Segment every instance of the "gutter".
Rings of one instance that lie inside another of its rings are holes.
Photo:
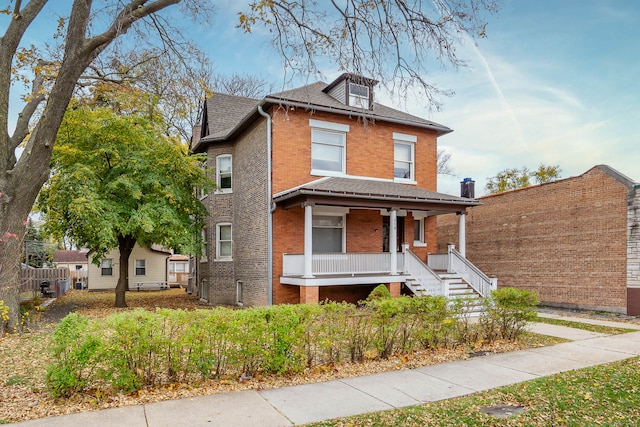
[[[272,215],[275,209],[275,204],[272,199],[271,164],[272,126],[271,116],[262,109],[262,105],[258,104],[257,110],[260,115],[266,118],[267,124],[267,201],[268,211],[267,234],[268,243],[267,244],[267,265],[268,283],[267,281],[268,303],[269,306],[273,305],[273,242],[272,219]]]

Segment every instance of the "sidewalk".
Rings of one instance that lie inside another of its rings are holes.
[[[118,426],[147,427],[174,426],[276,427],[297,425],[339,417],[420,404],[469,394],[557,373],[625,359],[640,355],[640,331],[612,336],[559,326],[536,323],[530,329],[535,332],[574,340],[567,343],[509,353],[487,355],[466,360],[411,369],[264,391],[244,391],[75,414],[16,423],[11,425],[28,427],[53,426],[83,427],[90,426]],[[562,317],[591,324],[590,319]],[[626,323],[606,322],[611,325],[631,327]]]

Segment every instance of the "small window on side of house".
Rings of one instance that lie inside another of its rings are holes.
[[[232,242],[232,224],[228,223],[221,223],[216,225],[216,260],[228,261],[232,260],[233,249]]]
[[[113,274],[113,259],[102,259],[101,262],[101,275],[104,276],[112,276]]]
[[[136,260],[135,261],[135,276],[145,276],[146,274],[146,260],[144,259],[138,259]]]
[[[221,192],[226,193],[232,192],[232,155],[221,155],[217,157],[216,164],[216,180],[217,190]]]
[[[414,136],[395,133],[393,134],[394,142],[394,181],[406,183],[415,183],[416,179],[415,174],[415,144],[418,139]]]
[[[349,105],[351,106],[369,109],[370,107],[370,94],[369,87],[367,86],[354,83],[349,83]]]

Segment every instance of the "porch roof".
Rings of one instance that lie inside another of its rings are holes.
[[[305,203],[310,203],[334,206],[373,208],[393,208],[413,210],[434,211],[434,213],[447,213],[465,211],[467,207],[481,205],[478,200],[459,197],[423,189],[410,185],[378,180],[340,177],[325,177],[281,192],[274,195],[273,201],[286,209]]]

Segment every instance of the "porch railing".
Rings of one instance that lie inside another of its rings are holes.
[[[451,245],[449,245],[447,254],[429,254],[428,259],[428,266],[434,270],[444,270],[450,273],[457,273],[477,292],[483,297],[487,297],[492,290],[497,289],[497,279],[490,278],[464,257]]]
[[[391,253],[317,253],[312,255],[312,274],[317,275],[338,275],[377,274],[389,274],[391,270]],[[304,254],[284,254],[283,259],[283,276],[300,276],[304,275]],[[398,272],[402,272],[404,268],[404,257],[402,253],[397,253],[397,268]]]
[[[439,276],[412,252],[406,248],[405,267],[404,271],[414,279],[417,280],[424,289],[427,294],[432,295],[448,295],[448,284],[446,280],[442,280]]]

